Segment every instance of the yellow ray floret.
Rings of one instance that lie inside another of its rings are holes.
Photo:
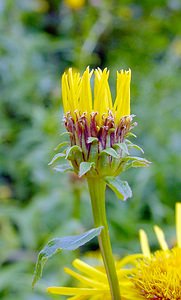
[[[176,227],[177,239],[177,243],[178,247],[180,247],[181,249],[181,203],[176,203]]]
[[[161,248],[162,249],[150,254],[147,237],[143,229],[140,236],[141,240],[141,246],[144,256],[144,257],[138,260],[133,271],[132,275],[131,280],[134,284],[133,289],[137,295],[135,299],[142,299],[139,297],[144,297],[144,299],[176,300],[181,299],[181,203],[176,203],[176,226],[177,242],[177,246],[171,249],[167,245],[163,231],[157,226],[153,226],[158,240]]]
[[[149,245],[147,236],[144,230],[141,229],[139,232],[140,238],[141,248],[143,253],[145,257],[150,257],[151,254]]]
[[[103,266],[93,267],[86,263],[78,259],[73,261],[73,265],[76,270],[76,272],[68,268],[64,268],[65,272],[71,276],[78,281],[77,287],[49,287],[47,290],[49,293],[69,296],[71,297],[67,299],[76,300],[81,300],[85,299],[96,300],[111,300],[111,297],[109,285],[105,270]],[[131,255],[116,263],[116,268],[119,280],[120,287],[122,291],[122,300],[137,300],[137,298],[134,298],[134,292],[131,288],[134,284],[129,280],[127,280],[126,276],[132,273],[132,267],[128,269],[125,267],[127,263],[134,267],[134,262],[136,258],[140,257],[140,254],[134,254],[136,255]]]
[[[64,110],[65,114],[69,112],[75,121],[76,117],[86,113],[89,120],[92,112],[97,112],[97,124],[101,125],[104,118],[108,116],[108,112],[112,112],[116,125],[120,120],[124,116],[130,115],[130,92],[131,70],[126,71],[122,70],[119,72],[117,72],[117,83],[116,98],[113,105],[111,93],[108,80],[109,76],[109,71],[106,67],[103,71],[99,68],[95,70],[90,71],[88,66],[82,76],[77,72],[70,68],[63,74],[62,79],[62,97]],[[94,99],[92,99],[91,78],[94,71]]]

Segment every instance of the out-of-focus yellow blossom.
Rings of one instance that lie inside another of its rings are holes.
[[[81,8],[85,5],[85,0],[64,0],[65,3],[69,8],[77,10]]]
[[[144,258],[138,260],[136,267],[133,271],[131,276],[131,280],[134,285],[133,289],[137,296],[129,300],[139,300],[141,296],[145,299],[174,300],[178,300],[181,299],[181,203],[176,203],[176,228],[177,242],[176,246],[170,249],[167,244],[165,238],[163,231],[156,225],[154,228],[157,238],[160,245],[161,249],[153,253],[151,253],[146,233],[142,229],[140,232],[141,245],[144,256]]]

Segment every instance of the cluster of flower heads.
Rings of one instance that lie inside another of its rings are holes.
[[[181,203],[177,203],[176,208],[176,222],[177,244],[173,248],[169,249],[165,239],[163,231],[157,226],[154,227],[157,238],[161,248],[162,249],[151,253],[146,233],[142,230],[140,230],[140,239],[142,251],[142,254],[129,255],[116,262],[116,269],[121,291],[121,300],[139,300],[143,299],[158,300],[181,300]],[[74,271],[68,268],[65,268],[65,272],[67,273],[78,281],[77,287],[49,287],[48,291],[49,293],[69,296],[69,299],[76,300],[90,299],[95,300],[110,300],[111,298],[108,281],[104,267],[93,267],[82,261],[76,259],[72,264],[77,271]]]

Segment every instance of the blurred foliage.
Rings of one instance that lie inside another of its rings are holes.
[[[117,69],[130,67],[133,73],[132,86],[132,112],[137,115],[135,119],[139,124],[134,132],[138,135],[137,143],[145,149],[145,157],[153,163],[148,169],[131,170],[124,174],[124,179],[128,180],[133,189],[133,198],[124,204],[118,201],[110,190],[107,191],[107,207],[114,250],[117,255],[139,251],[138,230],[141,226],[149,232],[153,247],[157,247],[152,230],[152,224],[157,223],[165,229],[167,238],[174,244],[174,202],[181,200],[180,185],[181,171],[180,104],[181,48],[181,2],[177,0],[159,0],[149,1],[129,0],[117,1],[99,0],[79,1],[79,7],[71,6],[72,1],[44,0],[0,0],[0,117],[1,123],[0,138],[1,142],[0,153],[0,296],[1,300],[30,300],[52,299],[45,291],[45,287],[51,284],[64,284],[68,279],[63,273],[63,265],[69,265],[78,252],[63,253],[50,260],[45,269],[43,278],[34,290],[30,288],[37,251],[52,237],[80,233],[92,226],[91,209],[85,184],[66,174],[62,175],[53,172],[47,165],[53,155],[53,149],[60,140],[59,133],[63,131],[61,119],[59,77],[65,68],[72,66],[82,70],[88,65],[93,66],[107,67],[111,69],[110,82],[114,90],[115,84],[115,73]],[[83,253],[98,248],[95,240],[79,250]]]

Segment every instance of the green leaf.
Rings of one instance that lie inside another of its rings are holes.
[[[37,281],[41,278],[42,274],[43,268],[46,262],[50,257],[59,252],[61,252],[61,250],[74,250],[78,248],[91,240],[95,237],[99,235],[103,227],[102,226],[100,227],[94,228],[82,234],[73,236],[69,236],[60,238],[56,238],[48,242],[48,243],[40,252],[38,256],[37,263],[36,263],[34,275],[32,284],[33,288]]]
[[[119,199],[124,200],[124,201],[132,197],[132,192],[130,187],[128,183],[125,181],[120,180],[118,177],[106,177],[105,180],[107,184],[113,191]]]
[[[67,149],[66,156],[65,158],[67,159],[71,159],[74,155],[76,153],[82,153],[82,149],[77,145],[75,145]]]
[[[87,143],[89,143],[98,142],[98,138],[94,137],[89,137],[87,141]]]
[[[79,170],[79,175],[78,173],[79,177],[81,177],[91,170],[91,168],[95,165],[94,162],[81,162]]]
[[[103,151],[101,151],[100,155],[104,154],[104,153],[118,159],[119,158],[120,158],[116,151],[112,148],[108,148],[104,149]]]
[[[65,154],[63,153],[57,153],[49,163],[48,165],[51,165],[60,158],[65,157]]]

